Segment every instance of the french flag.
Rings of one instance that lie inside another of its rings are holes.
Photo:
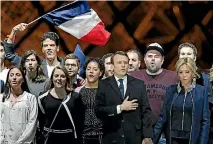
[[[44,18],[50,22],[56,25],[61,29],[70,34],[83,41],[93,44],[101,46],[103,46],[106,44],[110,37],[110,33],[106,30],[104,24],[97,14],[94,10],[90,8],[88,2],[82,1],[76,1],[54,10],[42,16]]]

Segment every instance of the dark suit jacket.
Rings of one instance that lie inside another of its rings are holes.
[[[4,81],[2,80],[0,80],[0,93],[3,93],[4,91]]]
[[[122,104],[123,100],[116,81],[114,76],[107,78],[103,80],[99,81],[99,86],[97,91],[96,100],[95,110],[97,117],[103,121],[103,129],[104,133],[103,138],[103,144],[141,144],[143,138],[151,138],[153,133],[151,117],[152,116],[150,107],[146,92],[146,89],[143,81],[136,79],[131,76],[127,75],[127,89],[125,95],[125,97],[129,96],[129,100],[138,99],[139,106],[136,110],[132,111],[124,111],[117,115],[117,105]]]

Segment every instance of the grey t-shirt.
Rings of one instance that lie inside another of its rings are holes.
[[[49,78],[46,78],[46,80],[42,82],[34,82],[31,80],[30,80],[26,77],[27,82],[28,86],[29,89],[31,94],[35,95],[37,97],[48,90],[48,89],[50,82]]]

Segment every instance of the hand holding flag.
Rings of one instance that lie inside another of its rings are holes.
[[[42,18],[43,18],[56,25],[61,29],[79,39],[86,42],[97,45],[102,46],[106,44],[110,37],[110,33],[106,30],[104,24],[97,14],[94,10],[90,8],[88,2],[80,1],[75,1],[52,11],[42,16]],[[30,24],[41,18],[40,17],[33,21],[33,22],[29,23]]]

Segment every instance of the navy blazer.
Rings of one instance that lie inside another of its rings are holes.
[[[2,80],[0,80],[0,93],[3,93],[4,91],[4,81]]]
[[[191,95],[193,100],[192,102],[193,106],[192,115],[192,123],[190,137],[190,144],[198,144],[196,143],[203,144],[207,144],[210,125],[210,114],[208,100],[208,91],[206,87],[196,84],[187,94],[187,95]],[[163,108],[161,112],[160,117],[156,125],[155,124],[153,142],[156,144],[158,143],[161,133],[164,132],[166,137],[167,144],[171,144],[170,126],[171,124],[171,116],[170,112],[172,107],[172,103],[175,97],[179,96],[183,96],[178,90],[178,85],[173,85],[169,87],[168,87],[166,91],[166,94]]]

